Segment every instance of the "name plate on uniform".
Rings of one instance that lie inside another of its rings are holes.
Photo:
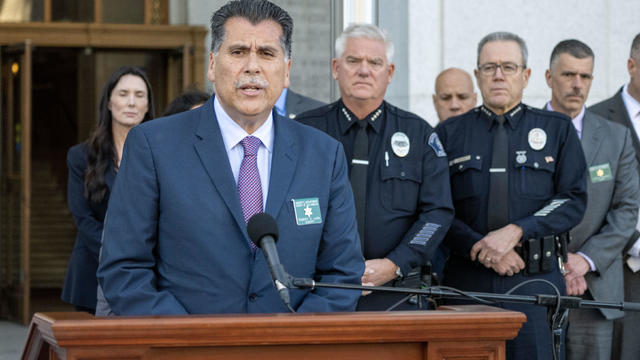
[[[321,211],[319,205],[319,198],[305,198],[303,199],[292,199],[296,220],[297,225],[301,226],[302,225],[318,224],[322,223]]]
[[[612,175],[609,163],[604,163],[606,164],[596,165],[589,168],[589,172],[590,178],[592,183],[596,183],[604,181],[612,180]]]

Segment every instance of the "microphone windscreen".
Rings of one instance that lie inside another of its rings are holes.
[[[266,213],[257,213],[250,218],[247,224],[247,231],[250,238],[253,243],[258,247],[260,247],[260,240],[265,236],[269,235],[273,237],[276,242],[278,238],[278,229],[277,224],[274,218],[270,215]]]

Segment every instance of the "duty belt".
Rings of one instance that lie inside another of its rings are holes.
[[[533,275],[543,273],[549,273],[553,271],[554,267],[554,261],[557,261],[560,270],[564,275],[564,264],[568,259],[568,252],[567,247],[570,240],[570,234],[568,232],[557,235],[552,235],[539,238],[530,238],[524,241],[521,246],[517,246],[513,249],[521,256],[525,263],[525,275]]]

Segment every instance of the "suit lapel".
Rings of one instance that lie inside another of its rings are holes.
[[[603,140],[600,129],[600,124],[593,118],[588,110],[586,110],[583,119],[582,137],[581,141],[586,161],[588,166],[592,166]]]
[[[293,178],[298,158],[297,144],[294,140],[295,136],[289,119],[281,118],[274,110],[273,114],[274,124],[274,144],[272,157],[269,188],[265,212],[276,218],[284,202],[287,201],[286,196]]]
[[[623,100],[622,95],[623,88],[622,87],[614,97],[610,107],[609,106],[610,119],[622,119],[623,123],[622,124],[626,126],[630,129],[632,136],[632,140],[636,155],[637,160],[640,164],[640,134],[636,133],[634,126],[630,118]]]
[[[197,139],[194,146],[202,164],[221,197],[241,229],[246,226],[244,219],[237,189],[233,175],[230,167],[228,158],[213,106],[213,97],[211,97],[199,111],[200,119],[196,132]]]
[[[622,98],[622,89],[620,89],[613,99],[612,105],[609,109],[610,113],[614,116],[611,118],[617,118],[624,119],[624,125],[628,126],[633,127],[633,125],[627,112],[626,107]]]

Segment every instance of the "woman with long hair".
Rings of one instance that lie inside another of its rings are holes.
[[[129,130],[142,122],[152,119],[154,114],[152,91],[147,75],[139,68],[126,66],[118,69],[110,76],[105,85],[100,99],[98,124],[88,140],[71,148],[67,155],[67,163],[69,171],[68,186],[68,205],[78,229],[77,237],[68,267],[61,299],[76,306],[76,310],[95,313],[97,281],[96,274],[104,219],[110,194],[121,159],[124,143]]]

